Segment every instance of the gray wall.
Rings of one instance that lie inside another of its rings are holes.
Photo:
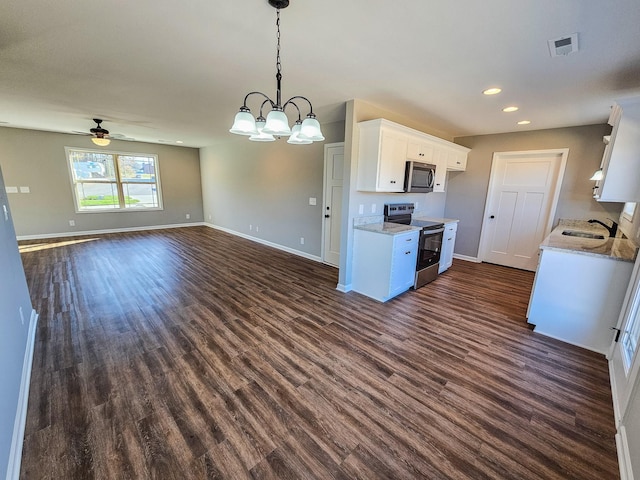
[[[203,222],[202,197],[200,179],[199,153],[197,149],[165,145],[113,140],[109,147],[97,147],[85,136],[9,128],[0,128],[0,165],[3,169],[6,186],[30,186],[31,194],[9,194],[9,199],[14,215],[15,230],[18,236],[46,235],[98,230]],[[158,158],[164,210],[160,211],[104,213],[75,213],[71,183],[64,146],[100,149],[108,151],[157,154]],[[75,227],[69,226],[69,220],[75,220]],[[186,221],[187,212],[192,217]]]
[[[324,162],[324,145],[344,140],[344,121],[321,125],[326,141],[306,145],[288,145],[285,139],[269,143],[252,142],[246,137],[230,135],[228,142],[200,149],[203,202],[205,221],[216,226],[317,257],[321,255],[323,218],[322,213]],[[314,197],[318,200],[315,206],[309,205],[309,197]],[[300,237],[305,237],[304,245],[300,244]]]
[[[10,211],[0,169],[0,327],[2,331],[0,339],[0,478],[6,477],[20,391],[23,364],[28,341],[29,323],[32,312],[32,307],[22,264],[17,244],[11,214],[6,222],[2,208],[5,204]],[[18,311],[22,308],[24,319],[24,324]]]
[[[450,175],[447,192],[445,211],[447,217],[460,219],[455,246],[455,253],[471,257],[477,257],[487,191],[494,152],[569,148],[567,163],[554,222],[554,226],[559,218],[582,219],[596,218],[604,220],[608,217],[615,219],[619,217],[623,204],[597,202],[592,197],[593,182],[588,180],[595,170],[599,168],[604,150],[602,137],[610,132],[611,128],[607,125],[584,126],[503,134],[462,137],[456,138],[454,142],[472,149],[468,158],[467,171]]]

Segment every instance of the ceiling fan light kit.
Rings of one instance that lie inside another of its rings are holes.
[[[294,144],[309,144],[316,141],[324,141],[324,137],[310,101],[304,96],[295,96],[283,103],[281,97],[281,86],[282,80],[280,54],[280,10],[289,6],[289,0],[268,0],[269,4],[276,9],[277,15],[276,25],[277,29],[276,82],[277,87],[275,102],[264,93],[256,91],[251,92],[246,95],[243,103],[235,117],[234,123],[229,131],[234,134],[249,136],[249,140],[256,141],[274,141],[276,137],[289,137],[287,143]],[[246,102],[253,94],[264,98],[260,108],[259,115],[255,120]],[[289,106],[294,107],[298,114],[294,127],[290,128],[288,119],[284,109]],[[303,122],[301,112],[296,100],[307,102],[309,106],[309,112]],[[271,109],[266,118],[263,117],[263,108],[268,104]]]
[[[93,135],[92,139],[91,139],[94,144],[100,146],[105,146],[109,145],[111,140],[108,137],[109,131],[101,127],[102,120],[95,118],[92,120],[98,125],[95,127],[90,129],[90,131]]]

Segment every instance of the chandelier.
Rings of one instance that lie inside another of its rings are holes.
[[[289,4],[289,0],[268,0],[269,4],[276,9],[277,15],[276,23],[277,31],[276,80],[277,85],[275,102],[264,93],[255,91],[249,93],[245,96],[243,104],[235,117],[234,123],[229,132],[236,134],[249,136],[249,140],[266,142],[275,141],[275,137],[289,137],[286,143],[295,144],[309,144],[315,141],[321,141],[325,139],[322,133],[311,103],[305,96],[293,96],[283,104],[281,97],[281,85],[282,81],[280,51],[280,9],[286,8]],[[253,94],[264,98],[260,106],[259,115],[255,120],[247,105],[247,101]],[[289,106],[294,107],[298,117],[294,124],[293,128],[290,128],[288,119],[284,111]],[[309,106],[309,112],[303,122],[301,112],[297,102],[299,101],[307,102]],[[267,115],[266,120],[262,113],[265,107],[271,109]]]

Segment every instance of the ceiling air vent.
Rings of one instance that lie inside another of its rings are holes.
[[[578,35],[579,34],[575,33],[568,36],[564,36],[556,39],[548,40],[548,43],[551,57],[565,56],[578,51]]]

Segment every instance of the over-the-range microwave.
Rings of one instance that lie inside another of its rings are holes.
[[[404,184],[404,192],[433,192],[435,173],[436,166],[431,164],[422,163],[413,161],[407,161],[406,166]]]

